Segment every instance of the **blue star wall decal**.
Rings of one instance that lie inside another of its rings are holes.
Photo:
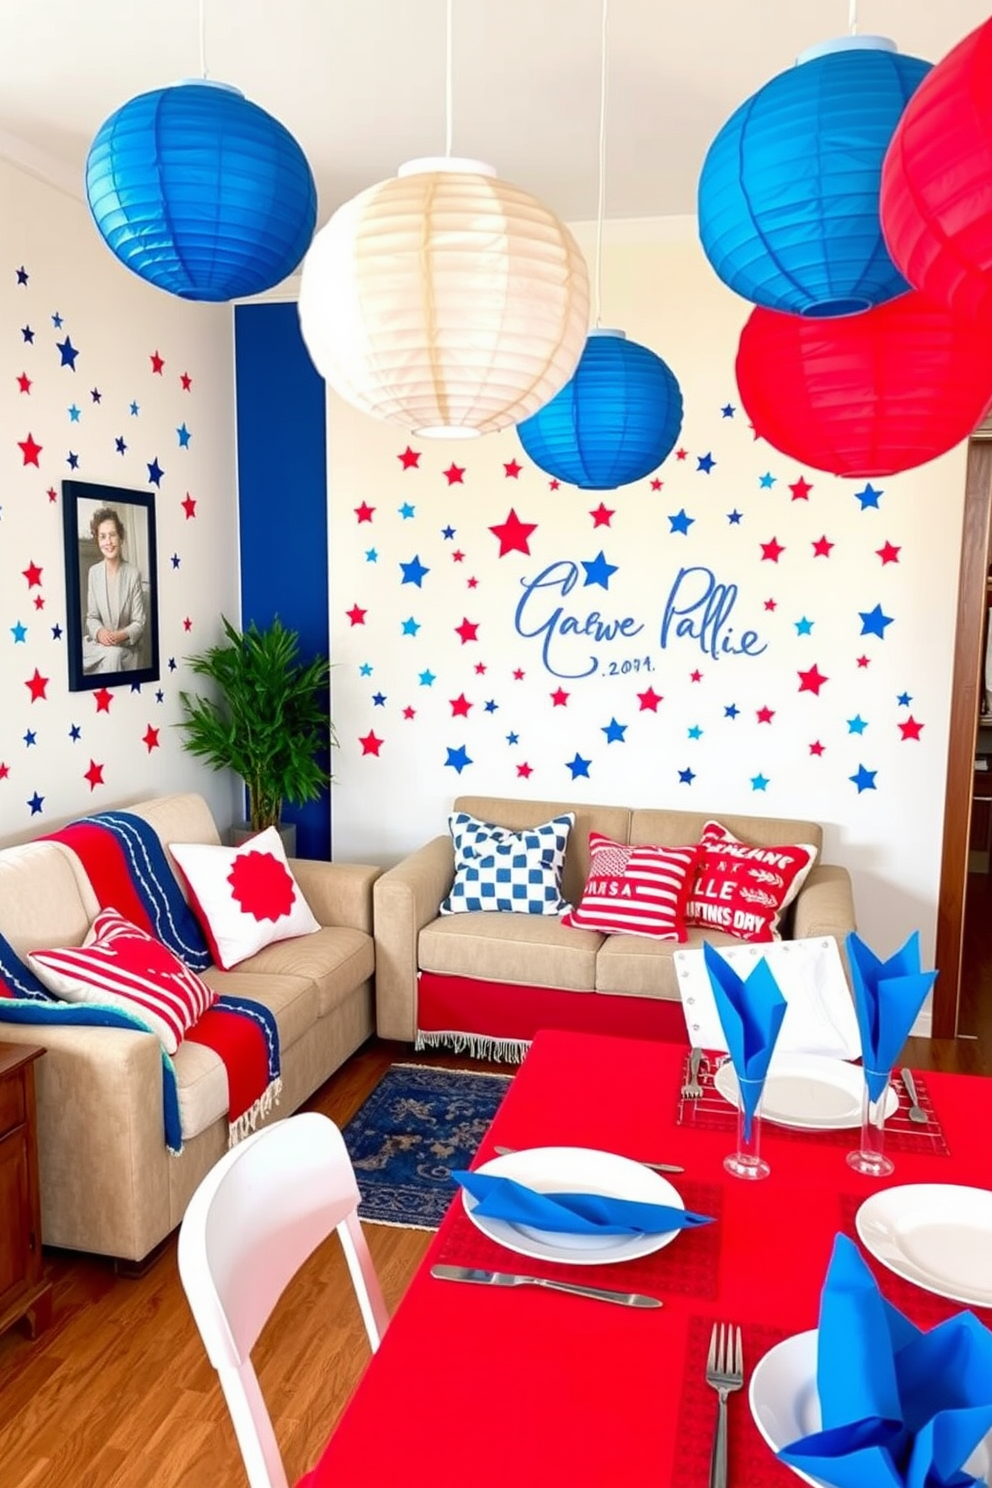
[[[372,699],[373,705],[381,707],[386,705],[386,696],[380,692],[378,692],[372,695]]]
[[[870,507],[878,509],[880,497],[884,494],[884,488],[876,490],[869,481],[863,489],[854,493],[855,497],[859,500],[862,511]]]
[[[474,762],[468,755],[464,745],[456,748],[447,747],[447,758],[445,762],[445,767],[453,767],[460,776],[464,768]]]
[[[373,669],[372,665],[366,662],[360,665],[359,670],[359,674],[364,677],[372,675]]]
[[[698,725],[694,725],[688,728],[687,733],[688,739],[697,740],[703,735],[703,729]]]
[[[912,696],[905,691],[897,696],[897,705],[903,707],[909,706],[912,700]]]
[[[160,704],[164,702],[164,693],[161,689],[157,689],[155,694],[156,702]]]
[[[148,475],[148,483],[154,483],[158,488],[166,472],[160,467],[156,456],[151,463],[147,463]]]
[[[774,485],[777,478],[773,476],[769,471],[759,477],[759,487],[766,489],[770,489]]]
[[[740,711],[735,704],[733,704],[724,706],[724,715],[732,720],[737,718]]]
[[[416,621],[412,616],[401,623],[401,634],[406,635],[415,636],[421,627],[420,623]]]
[[[863,720],[859,714],[847,721],[849,732],[853,734],[862,735],[868,726],[867,721]]]
[[[42,811],[43,804],[45,797],[39,795],[36,790],[32,797],[26,803],[30,808],[31,815],[40,814]]]
[[[74,404],[68,407],[67,412],[71,422],[78,422],[80,417],[80,409]]]
[[[702,472],[709,474],[717,462],[709,451],[706,454],[697,458],[697,473]]]
[[[610,744],[614,742],[625,742],[625,733],[628,726],[618,723],[615,717],[611,717],[610,723],[602,728],[602,732],[606,735],[607,743]]]
[[[184,422],[176,430],[179,446],[181,448],[188,448],[191,440],[191,434]]]
[[[27,633],[27,627],[19,621],[10,629],[15,643],[24,643]]]
[[[22,339],[28,343],[33,343],[34,335],[33,329],[28,324],[21,329]]]
[[[670,523],[670,534],[680,533],[686,535],[690,526],[694,523],[695,519],[688,516],[683,507],[677,514],[669,514],[668,519]]]
[[[722,418],[733,418],[736,410],[734,405],[728,403],[721,408]]]
[[[732,525],[739,525],[742,519],[742,513],[736,509],[727,514],[728,523]]]
[[[63,633],[62,627],[57,623],[51,627],[51,631],[53,639],[58,640],[61,638]]]
[[[582,758],[577,751],[574,757],[571,761],[566,762],[566,768],[570,769],[572,781],[580,777],[589,778],[589,768],[591,760]]]
[[[56,344],[61,356],[60,366],[68,366],[75,372],[75,360],[79,353],[77,348],[74,348],[71,343],[71,339],[67,336],[64,342]]]
[[[71,741],[75,742],[80,740],[81,736],[81,730],[78,725],[72,724],[69,730],[69,737]]]
[[[123,436],[118,436],[115,440],[115,446],[116,452],[123,456],[126,452],[127,446]]]
[[[751,778],[751,782],[752,790],[757,791],[765,791],[769,782],[768,778],[759,773],[755,776]]]
[[[679,781],[690,786],[695,778],[695,773],[691,768],[687,768],[678,771]]]
[[[424,670],[419,675],[419,685],[428,687],[432,686],[437,676],[429,670]]]
[[[378,551],[374,548],[366,550],[365,557],[367,562],[375,563],[378,559]]]
[[[499,709],[496,700],[491,699],[484,702],[484,712],[492,714]]]
[[[138,681],[132,681],[130,685],[130,692],[140,694],[141,688],[141,683]]]
[[[582,567],[587,571],[583,587],[597,585],[608,591],[610,577],[618,571],[618,567],[608,563],[602,549],[593,561],[582,560]]]
[[[90,392],[91,399],[94,404],[99,404],[102,400],[102,394],[99,389],[94,387]]]
[[[398,514],[405,520],[412,519],[415,514],[415,507],[409,503],[405,503],[398,508]]]
[[[132,401],[129,406],[131,416],[139,416],[140,406],[136,401]]]
[[[810,635],[813,627],[813,622],[803,616],[799,621],[795,622],[796,631],[798,635]]]
[[[180,568],[181,560],[179,555],[174,553],[171,557],[171,563],[174,570]]]
[[[167,664],[170,671],[175,671],[177,668],[177,663],[175,657],[170,657]]]
[[[856,774],[848,777],[856,786],[859,794],[868,789],[876,790],[875,779],[878,770],[869,770],[860,763]]]
[[[36,731],[28,729],[23,737],[23,741],[26,747],[31,747],[36,744]]]
[[[406,584],[410,583],[422,588],[423,577],[431,571],[420,562],[419,555],[415,555],[409,562],[400,562],[400,567],[403,575],[401,583]]]
[[[53,327],[57,329],[61,328],[63,324],[63,319],[57,310],[51,317]]]
[[[16,270],[17,282],[18,285],[27,285],[29,277],[28,272],[23,265]]]
[[[874,634],[883,640],[885,637],[885,628],[893,622],[893,617],[889,617],[883,614],[880,603],[876,605],[870,612],[858,612],[862,623],[861,635]]]
[[[456,534],[456,529],[455,529],[449,525],[442,529],[442,536],[447,540],[452,540]]]
[[[79,467],[79,455],[72,451],[69,451],[66,462],[73,471]]]

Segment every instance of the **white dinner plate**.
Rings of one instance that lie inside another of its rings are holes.
[[[590,1193],[684,1209],[684,1202],[674,1186],[658,1174],[629,1159],[598,1150],[572,1147],[543,1147],[516,1151],[491,1159],[475,1170],[480,1173],[512,1179],[541,1193]],[[542,1230],[476,1214],[477,1201],[463,1188],[461,1197],[469,1218],[487,1236],[503,1246],[525,1256],[568,1264],[604,1264],[633,1259],[663,1248],[679,1235],[678,1229],[659,1234],[617,1235],[572,1235]]]
[[[868,1251],[896,1274],[936,1294],[973,1306],[992,1307],[992,1191],[972,1187],[941,1184],[901,1185],[880,1191],[864,1202],[856,1213],[856,1231]]]
[[[861,1126],[864,1077],[861,1067],[825,1056],[812,1054],[788,1054],[774,1061],[765,1080],[760,1109],[762,1119],[783,1126],[823,1130],[857,1128]],[[734,1067],[728,1059],[718,1069],[714,1078],[715,1089],[733,1106],[738,1106],[738,1084]],[[885,1095],[885,1115],[887,1120],[898,1107],[898,1096],[890,1084]]]
[[[817,1329],[789,1337],[768,1351],[759,1361],[753,1372],[749,1388],[749,1402],[752,1415],[763,1438],[774,1452],[821,1429],[821,1411],[816,1385]],[[966,1471],[982,1481],[992,1481],[992,1431],[979,1444],[964,1466]],[[823,1480],[791,1467],[798,1478],[816,1488],[824,1488]]]

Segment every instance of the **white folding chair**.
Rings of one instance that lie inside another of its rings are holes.
[[[337,1229],[372,1349],[376,1350],[389,1319],[357,1212],[360,1197],[352,1165],[339,1129],[320,1113],[301,1113],[267,1126],[230,1150],[201,1181],[189,1204],[179,1232],[178,1263],[182,1284],[210,1360],[218,1372],[251,1488],[289,1488],[271,1420],[249,1355],[285,1287],[322,1240]]]

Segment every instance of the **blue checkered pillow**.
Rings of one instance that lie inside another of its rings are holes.
[[[453,813],[448,820],[455,853],[455,880],[449,895],[439,907],[442,914],[485,911],[495,911],[554,916],[571,907],[561,897],[560,888],[563,863],[569,832],[574,823],[574,814],[567,813],[541,825],[516,831],[479,820],[466,813]]]

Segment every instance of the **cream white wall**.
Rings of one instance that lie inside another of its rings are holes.
[[[0,766],[0,844],[17,843],[81,813],[123,804],[157,792],[202,790],[223,825],[236,814],[236,782],[211,772],[180,747],[178,690],[194,681],[182,659],[218,639],[220,614],[239,615],[231,308],[184,303],[144,284],[117,263],[99,239],[81,200],[0,159]],[[113,687],[110,710],[99,712],[92,691],[68,692],[61,481],[67,477],[156,493],[161,680],[131,687]],[[25,463],[19,444],[30,434],[42,448],[37,467]],[[78,354],[73,372],[55,346],[68,335]],[[33,700],[26,682],[37,673],[48,680],[43,695]],[[164,474],[158,488],[149,482],[148,464],[156,459]],[[41,569],[41,582],[30,587],[23,573],[33,564]],[[151,358],[156,351],[165,362],[160,376],[153,372]],[[103,784],[83,778],[96,762]],[[196,503],[192,518],[181,505],[188,493]],[[191,435],[184,449],[176,432],[184,424]],[[77,470],[66,463],[70,450],[79,457]],[[26,325],[36,333],[29,344],[21,333]],[[19,389],[22,373],[30,379],[29,392]],[[119,435],[128,446],[122,456],[115,447]],[[21,266],[28,272],[27,284],[17,283]]]
[[[847,865],[853,874],[860,928],[884,952],[917,927],[933,956],[965,460],[963,447],[916,472],[872,484],[883,492],[875,508],[853,494],[865,486],[803,469],[751,436],[734,381],[735,344],[749,308],[718,283],[702,256],[690,221],[609,225],[604,256],[602,324],[621,327],[669,361],[684,391],[683,462],[669,455],[656,492],[648,479],[612,492],[550,491],[548,478],[528,461],[513,430],[475,442],[431,444],[360,415],[329,394],[333,712],[341,747],[335,755],[334,854],[388,864],[446,827],[446,814],[459,791],[815,818],[825,823],[826,858]],[[594,654],[600,663],[591,678],[553,678],[541,662],[540,641],[521,636],[513,623],[523,584],[559,560],[578,564],[579,583],[562,602],[570,614],[628,615],[644,628],[630,644],[555,642],[562,670],[580,670]],[[721,583],[739,586],[732,625],[757,630],[766,648],[760,656],[704,656],[691,637],[658,646],[664,602],[682,566],[707,567]],[[500,553],[491,526],[504,523],[511,508],[534,529],[525,552]],[[617,571],[606,588],[581,580],[600,552]],[[606,676],[609,665],[650,655],[651,674]],[[878,606],[892,620],[880,636],[862,633],[861,616]],[[829,679],[817,693],[800,691],[799,672],[815,666]],[[683,511],[694,520],[686,536],[673,531],[668,517]],[[646,710],[636,698],[649,682],[664,701]],[[455,629],[465,618],[478,625],[477,640],[464,643]],[[777,563],[762,558],[761,545],[774,539],[785,548]],[[430,571],[417,583],[402,578],[415,558]],[[806,499],[794,499],[788,487],[803,477],[812,485]],[[601,502],[616,515],[597,527],[590,514]],[[443,473],[453,462],[466,470],[461,483],[450,484]],[[813,543],[825,536],[834,544],[828,557],[814,557]],[[421,459],[407,470],[398,457],[409,443]],[[874,773],[874,788],[857,789],[860,768]],[[575,757],[589,761],[588,776],[571,777]],[[612,721],[626,725],[622,741],[605,734]],[[883,563],[877,551],[898,546],[898,561]],[[707,453],[717,462],[707,476],[696,464]],[[558,686],[570,694],[563,705],[551,701]],[[592,232],[579,230],[591,258]]]

